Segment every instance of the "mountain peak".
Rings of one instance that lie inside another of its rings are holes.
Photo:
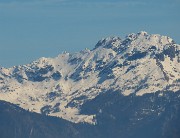
[[[127,35],[125,39],[129,39],[134,40],[137,38],[141,36],[142,37],[143,36],[147,36],[148,34],[148,33],[144,31],[141,31],[137,33],[131,33]]]
[[[116,36],[112,37],[103,38],[99,41],[98,42],[95,47],[95,48],[102,47],[106,48],[117,47],[121,42],[121,38]]]
[[[141,35],[143,35],[144,36],[149,34],[145,31],[141,31],[136,34]]]
[[[127,46],[132,47],[131,49],[135,47],[140,50],[146,50],[153,46],[158,47],[156,48],[160,51],[163,51],[164,47],[165,46],[169,45],[173,46],[173,44],[175,44],[174,40],[171,38],[170,37],[157,34],[148,34],[148,33],[144,31],[141,31],[137,33],[131,33],[127,35],[124,39],[121,39],[121,38],[117,36],[104,38],[99,41],[98,42],[95,47],[95,49],[98,48],[109,48],[117,50],[118,49],[124,49],[126,45]]]

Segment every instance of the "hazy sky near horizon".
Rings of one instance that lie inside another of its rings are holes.
[[[180,43],[180,0],[0,0],[0,66],[8,67],[28,63],[40,57],[54,57],[63,52],[63,51],[74,52],[87,48],[92,49],[99,39],[110,36],[119,36],[123,38],[127,34],[134,32],[136,33],[142,30],[149,33],[167,35],[173,38],[175,42]]]

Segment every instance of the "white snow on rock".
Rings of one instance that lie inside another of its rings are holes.
[[[34,112],[47,114],[53,116],[58,116],[73,122],[86,122],[95,124],[95,115],[86,115],[80,114],[81,105],[86,101],[94,98],[101,93],[110,90],[121,92],[125,96],[135,92],[138,97],[146,93],[153,93],[159,91],[165,91],[169,90],[175,92],[180,90],[180,45],[175,43],[171,38],[157,34],[149,34],[143,31],[136,34],[133,33],[126,36],[124,40],[117,37],[110,37],[103,39],[98,42],[93,50],[86,49],[77,53],[69,53],[65,52],[54,58],[41,58],[29,64],[21,66],[15,66],[11,68],[0,68],[0,100],[4,100],[18,105],[23,108]]]

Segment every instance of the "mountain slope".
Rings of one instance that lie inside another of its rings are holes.
[[[58,116],[73,122],[86,122],[96,124],[95,119],[95,114],[90,114],[88,115],[80,113],[81,108],[86,101],[92,100],[100,94],[109,90],[121,93],[125,96],[132,94],[139,96],[148,93],[154,93],[158,91],[170,91],[175,92],[180,90],[180,45],[175,43],[170,37],[153,34],[152,35],[145,32],[140,32],[136,34],[130,34],[123,39],[116,37],[111,37],[103,39],[98,42],[93,50],[86,49],[77,53],[69,54],[71,53],[63,53],[54,58],[41,58],[29,64],[10,68],[0,68],[0,100],[4,100],[16,104],[25,109],[39,113],[46,114],[53,116]]]
[[[176,92],[159,92],[147,94],[140,96],[136,96],[135,94],[131,94],[128,96],[124,96],[120,93],[111,91],[108,91],[99,95],[94,99],[86,102],[81,109],[81,114],[96,114],[96,118],[97,124],[93,125],[82,123],[72,123],[62,119],[54,117],[42,115],[36,113],[32,113],[24,110],[15,105],[2,101],[0,101],[0,138],[22,138],[26,137],[33,138],[62,138],[93,138],[91,137],[100,138],[117,138],[121,137],[126,138],[169,138],[179,138],[180,134],[180,91]]]
[[[111,91],[107,91],[106,93],[101,94],[94,99],[86,102],[81,109],[81,113],[86,114],[96,114],[97,123],[96,128],[102,136],[100,137],[105,137],[109,138],[112,137],[116,138],[120,137],[127,138],[145,138],[143,137],[150,138],[179,138],[180,134],[179,129],[180,131],[180,117],[179,119],[180,111],[180,91],[175,93],[171,91],[151,93],[149,94],[145,94],[142,96],[136,96],[135,94],[131,94],[128,96],[124,96],[119,93]]]
[[[16,105],[11,104],[4,101],[0,101],[0,123],[1,121],[0,130],[0,137],[3,138],[53,138],[77,138],[86,137],[86,134],[90,134],[88,132],[84,133],[83,131],[82,124],[78,124],[78,127],[77,125],[63,119],[55,117],[49,117],[45,115],[41,115],[36,113],[32,113],[21,108],[20,108]],[[84,124],[83,126],[88,128],[88,125]],[[93,135],[88,135],[91,136]]]

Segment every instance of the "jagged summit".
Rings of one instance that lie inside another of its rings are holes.
[[[98,42],[95,47],[96,48],[100,47],[109,48],[118,47],[121,43],[121,38],[119,37],[106,37],[108,38],[104,38],[99,41]]]
[[[148,34],[148,33],[144,31],[140,31],[142,32],[128,34],[124,39],[119,38],[121,37],[114,36],[116,37],[112,37],[102,38],[96,45],[96,47],[103,46],[111,45],[116,42],[118,42],[119,46],[124,42],[131,41],[129,42],[136,41],[150,42],[153,43],[159,43],[163,45],[170,44],[174,44],[174,43],[173,39],[167,36],[162,36],[158,34]]]
[[[147,32],[142,31],[136,34],[134,33],[128,35],[123,39],[116,37],[110,37],[100,40],[92,50],[86,49],[76,53],[69,53],[65,52],[54,58],[41,58],[29,64],[10,68],[0,68],[0,100],[8,101],[17,104],[21,107],[35,112],[52,115],[53,116],[58,116],[74,122],[85,122],[94,123],[94,115],[84,115],[79,113],[81,107],[87,100],[91,100],[102,93],[109,90],[119,92],[126,96],[133,93],[139,96],[148,93],[154,93],[158,91],[172,91],[177,92],[180,88],[180,45],[175,43],[170,37],[152,34],[148,34]]]
[[[131,53],[136,51],[141,52],[150,52],[154,51],[156,54],[161,53],[167,49],[172,49],[170,50],[173,54],[176,51],[178,51],[179,47],[174,41],[172,38],[166,36],[162,36],[158,34],[148,34],[147,32],[143,31],[140,32],[136,34],[134,33],[132,33],[128,35],[123,39],[122,39],[119,37],[109,37],[101,39],[97,44],[96,43],[95,49],[100,48],[104,48],[111,49],[116,52],[116,53],[121,54],[124,52],[128,52]],[[165,52],[166,54],[168,53],[166,52]],[[171,56],[175,57],[172,55],[171,55]]]

